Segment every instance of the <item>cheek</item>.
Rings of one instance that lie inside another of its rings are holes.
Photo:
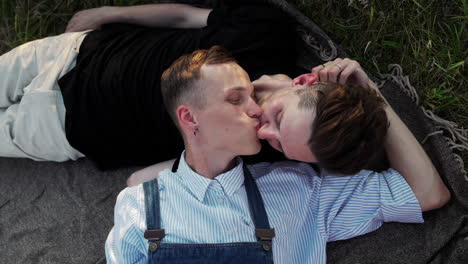
[[[306,148],[306,144],[305,140],[302,140],[307,136],[302,132],[304,131],[290,131],[285,129],[282,134],[281,137],[281,142],[284,152],[286,156],[292,159],[298,160],[302,160],[304,155],[303,153]]]
[[[212,129],[214,133],[219,134],[233,134],[240,129],[244,123],[245,125],[245,119],[246,115],[242,112],[234,109],[226,109],[222,110],[212,111],[210,114],[205,116],[204,121],[210,129]]]
[[[306,141],[302,140],[303,138],[307,135],[296,135],[298,136],[288,139],[284,140],[283,148],[284,150],[285,155],[289,158],[295,160],[307,162],[314,162],[315,160],[311,151]]]

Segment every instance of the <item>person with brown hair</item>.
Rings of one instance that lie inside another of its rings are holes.
[[[217,45],[207,50],[197,50],[178,59],[163,73],[161,86],[165,106],[182,134],[185,149],[171,168],[161,171],[158,178],[123,190],[118,196],[115,208],[114,225],[106,241],[106,259],[110,263],[326,263],[326,242],[351,238],[376,230],[385,222],[422,223],[423,219],[421,212],[441,207],[450,199],[450,194],[430,161],[411,134],[389,107],[376,100],[377,109],[383,108],[388,117],[380,120],[381,124],[363,127],[369,130],[387,130],[387,135],[380,133],[393,168],[380,172],[362,170],[353,175],[338,175],[327,170],[315,171],[309,164],[289,161],[246,165],[238,155],[252,155],[261,150],[257,135],[259,128],[276,122],[282,140],[288,137],[288,128],[295,127],[295,135],[299,141],[316,132],[313,128],[322,121],[327,129],[329,121],[339,132],[341,126],[347,127],[358,119],[364,109],[370,109],[375,105],[360,97],[376,98],[374,93],[358,87],[314,83],[323,72],[301,76],[290,82],[293,86],[270,93],[264,93],[260,101],[268,102],[278,96],[284,104],[265,106],[280,111],[271,122],[255,100],[254,87],[245,71]],[[344,93],[349,93],[345,105],[357,105],[351,112],[341,106],[335,111],[334,99]],[[367,143],[357,136],[353,136],[357,141]],[[323,110],[321,115],[317,107],[322,104]]]
[[[297,89],[282,88],[279,92],[261,95],[274,82],[289,82],[293,81],[283,75],[279,77],[284,79],[279,81],[277,77],[265,76],[253,83],[258,91],[257,96],[262,96],[268,99],[258,101],[264,110],[262,125],[258,133],[259,138],[268,140],[271,145],[277,150],[284,153],[287,158],[297,160],[317,163],[323,168],[342,174],[354,174],[367,167],[370,160],[378,153],[383,150],[383,145],[388,125],[387,117],[384,109],[385,105],[383,98],[379,96],[375,90],[368,87],[350,83],[341,84],[328,81],[324,82],[319,81],[305,88]],[[313,75],[311,76],[304,76],[301,78],[319,78]],[[313,116],[313,121],[305,117],[308,115]],[[355,71],[362,71],[361,67],[356,67]],[[369,80],[361,76],[364,82]],[[292,109],[291,105],[298,105]],[[310,121],[305,123],[304,119]],[[295,103],[290,103],[291,99]]]
[[[284,74],[264,75],[253,82],[256,100],[263,110],[261,121],[257,134],[260,139],[265,139],[273,148],[282,153],[288,159],[313,163],[320,167],[336,174],[352,175],[369,166],[369,162],[382,151],[388,126],[384,100],[377,90],[370,88],[373,84],[356,61],[340,58],[326,64],[331,65],[342,63],[341,69],[335,66],[338,70],[339,80],[333,80],[328,77],[328,72],[335,67],[319,66],[313,69],[311,74],[304,74],[292,79]],[[128,179],[127,184],[131,186],[156,177],[158,171],[170,164],[166,162],[165,166],[157,164],[136,172]],[[275,161],[269,158],[270,153],[262,153],[252,158],[244,157],[248,163],[266,161]]]

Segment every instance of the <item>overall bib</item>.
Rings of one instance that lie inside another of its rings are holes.
[[[219,243],[221,244],[185,244],[165,243],[162,241],[165,235],[164,229],[161,229],[160,223],[160,210],[159,189],[157,179],[144,183],[145,204],[147,227],[144,236],[149,241],[148,258],[148,263],[153,264],[175,263],[180,264],[186,263],[205,264],[214,264],[225,263],[232,264],[236,263],[249,264],[269,264],[273,263],[272,245],[272,240],[275,235],[274,229],[270,229],[268,219],[260,193],[256,184],[252,176],[244,163],[243,168],[245,180],[244,180],[251,216],[256,229],[255,234],[258,242]],[[178,160],[174,165],[173,170],[178,167]]]

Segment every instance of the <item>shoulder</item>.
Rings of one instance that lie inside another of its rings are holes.
[[[264,184],[282,186],[294,186],[302,188],[311,188],[318,179],[319,178],[316,172],[309,164],[301,162],[291,161],[283,161],[279,162],[265,162],[248,165],[249,170],[258,184]]]
[[[325,174],[320,177],[322,181],[318,182],[319,198],[322,205],[326,203],[337,203],[339,200],[344,203],[350,203],[350,201],[364,202],[369,204],[373,202],[377,204],[398,204],[413,203],[415,199],[413,191],[402,175],[397,171],[393,169],[389,169],[379,172],[364,170],[360,171],[358,174],[350,176],[340,176],[329,174]]]
[[[368,170],[362,170],[354,175],[339,175],[324,171],[321,172],[321,183],[325,185],[330,185],[335,186],[342,185],[340,186],[355,185],[370,185],[374,184],[378,185],[387,182],[385,183],[400,182],[405,180],[400,173],[391,168],[384,171],[379,172]]]
[[[117,201],[115,205],[115,215],[124,213],[129,212],[140,211],[144,211],[145,199],[143,188],[143,184],[141,184],[131,187],[127,187],[121,191],[117,197]]]
[[[264,162],[247,165],[248,168],[256,179],[263,177],[268,174],[275,173],[287,173],[295,175],[300,177],[303,176],[317,176],[317,175],[313,168],[309,164],[301,162],[293,161],[281,161],[277,162]]]

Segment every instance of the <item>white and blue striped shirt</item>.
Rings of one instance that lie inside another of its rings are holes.
[[[376,230],[385,222],[395,221],[410,223],[422,223],[423,219],[419,204],[410,187],[399,173],[392,169],[379,173],[364,170],[353,176],[318,175],[308,164],[289,161],[274,163],[260,163],[248,167],[258,186],[263,198],[271,227],[275,228],[276,236],[273,240],[273,254],[275,263],[326,263],[326,242],[347,239]],[[256,241],[255,230],[249,211],[241,159],[235,168],[211,180],[201,176],[190,169],[182,156],[177,173],[166,170],[160,173],[159,180],[161,204],[161,223],[166,233],[163,243],[217,243],[250,242]],[[148,242],[143,237],[146,225],[143,189],[141,185],[124,189],[118,196],[115,208],[115,224],[106,240],[106,255],[108,263],[147,263]]]

